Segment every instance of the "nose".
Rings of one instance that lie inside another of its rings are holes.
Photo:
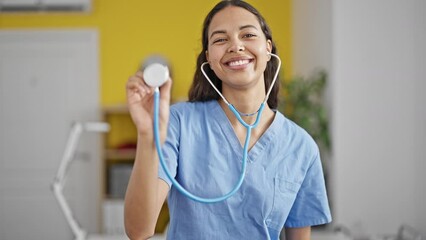
[[[230,41],[230,45],[228,49],[228,52],[235,52],[244,51],[245,48],[243,44],[240,40],[232,40],[234,41]]]

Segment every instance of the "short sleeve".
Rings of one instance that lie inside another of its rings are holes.
[[[317,153],[311,165],[308,169],[305,177],[284,226],[287,227],[301,227],[319,225],[328,223],[332,220],[329,207],[321,161],[318,153]]]
[[[170,174],[173,179],[176,175],[177,168],[178,164],[179,146],[180,131],[179,122],[176,112],[171,109],[170,114],[168,129],[167,136],[166,140],[162,148],[163,155],[165,164]],[[172,182],[168,177],[160,162],[158,172],[158,177],[166,182],[171,188]]]

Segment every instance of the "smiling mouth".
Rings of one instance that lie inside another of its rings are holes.
[[[225,64],[231,67],[236,67],[243,66],[248,64],[253,60],[249,59],[243,59],[241,60],[230,61]]]

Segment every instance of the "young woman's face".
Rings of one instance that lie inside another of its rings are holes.
[[[256,16],[243,8],[231,6],[225,8],[216,14],[211,21],[208,31],[208,49],[205,53],[210,66],[217,76],[222,82],[223,87],[229,86],[234,88],[243,89],[264,84],[264,79],[263,74],[270,57],[267,53],[271,51],[271,41],[266,39]]]

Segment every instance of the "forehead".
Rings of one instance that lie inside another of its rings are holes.
[[[251,25],[255,26],[258,30],[262,30],[261,29],[258,19],[254,14],[243,8],[234,6],[230,6],[225,8],[220,11],[213,17],[209,27],[209,33],[219,30],[224,30],[231,29],[235,27],[238,28],[245,25]]]

